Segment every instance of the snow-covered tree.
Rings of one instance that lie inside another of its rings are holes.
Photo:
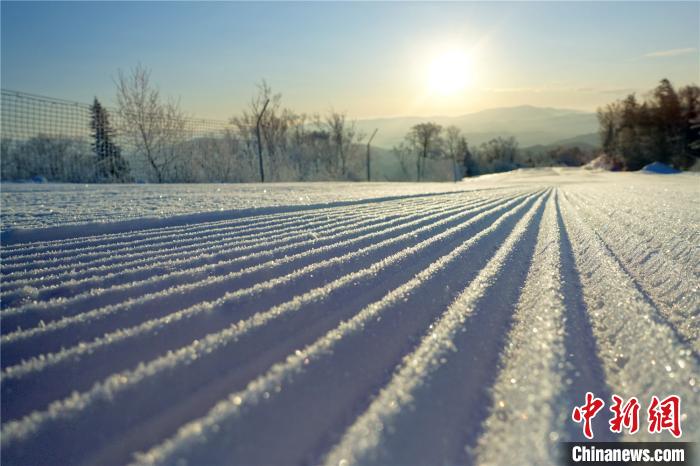
[[[121,182],[129,181],[130,177],[128,164],[121,154],[121,150],[113,141],[114,134],[109,121],[109,114],[96,97],[90,109],[91,115],[91,128],[93,141],[91,145],[96,157],[96,174],[98,181]]]
[[[117,92],[118,114],[121,127],[118,129],[130,142],[151,169],[157,182],[168,181],[168,175],[176,174],[182,177],[181,173],[173,173],[178,171],[177,160],[180,155],[178,148],[184,140],[185,119],[178,102],[173,100],[164,101],[161,97],[159,90],[150,83],[150,69],[139,64],[128,75],[120,70],[116,82]]]
[[[425,163],[428,157],[439,154],[443,143],[441,136],[442,126],[431,122],[415,124],[410,130],[406,137],[409,144],[413,147],[416,152],[416,163],[417,181],[420,181],[424,175]]]

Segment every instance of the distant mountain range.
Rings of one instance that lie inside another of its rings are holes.
[[[368,135],[376,128],[379,130],[372,144],[388,149],[401,142],[411,127],[419,122],[432,121],[444,127],[454,125],[461,129],[471,145],[477,145],[496,137],[514,136],[522,147],[539,145],[546,146],[562,143],[562,145],[576,145],[581,144],[597,146],[597,134],[598,124],[595,113],[574,110],[528,106],[519,106],[490,109],[455,117],[438,116],[430,117],[395,117],[358,120],[357,127]]]
[[[584,134],[573,137],[555,141],[548,144],[538,144],[521,148],[537,152],[541,152],[560,147],[570,148],[575,147],[585,150],[593,150],[600,147],[600,135],[597,133],[591,133],[587,134]]]

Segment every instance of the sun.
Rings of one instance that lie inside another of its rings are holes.
[[[473,75],[470,57],[467,53],[457,50],[452,50],[443,53],[435,57],[430,64],[428,68],[428,88],[431,94],[436,94],[444,96],[451,96],[456,94],[463,90],[471,84]]]

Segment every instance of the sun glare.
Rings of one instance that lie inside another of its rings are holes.
[[[430,64],[428,71],[428,85],[429,91],[433,94],[438,94],[444,96],[451,96],[468,87],[471,83],[472,75],[471,62],[469,56],[465,53],[461,51],[449,51],[437,56]]]

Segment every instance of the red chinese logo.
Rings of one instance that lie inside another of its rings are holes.
[[[652,434],[668,430],[675,438],[680,438],[682,434],[681,426],[680,397],[676,395],[671,395],[661,400],[656,396],[652,396],[647,412],[648,432]],[[639,431],[640,425],[639,419],[641,406],[637,398],[633,397],[626,401],[618,395],[613,394],[610,409],[613,415],[609,421],[610,431],[614,433],[622,433],[623,429],[627,429],[630,435]],[[593,439],[592,420],[605,404],[603,400],[594,396],[592,392],[587,392],[584,405],[575,406],[572,413],[572,420],[578,423],[583,423],[583,433],[586,438]]]
[[[679,438],[682,433],[680,423],[680,397],[675,395],[671,395],[660,401],[657,396],[653,396],[648,411],[649,433],[659,433],[667,429],[674,437]]]
[[[612,419],[609,422],[611,432],[618,433],[622,432],[622,429],[625,428],[629,430],[629,434],[635,434],[639,429],[639,415],[640,405],[636,397],[631,397],[623,406],[623,399],[616,395],[612,395],[613,404],[610,408],[614,415]]]
[[[586,438],[591,439],[593,438],[593,434],[592,430],[591,421],[602,408],[603,408],[604,404],[603,400],[594,396],[591,392],[586,392],[586,402],[584,405],[575,407],[572,413],[572,419],[576,422],[581,424],[582,420],[584,424],[583,428],[583,432]]]

